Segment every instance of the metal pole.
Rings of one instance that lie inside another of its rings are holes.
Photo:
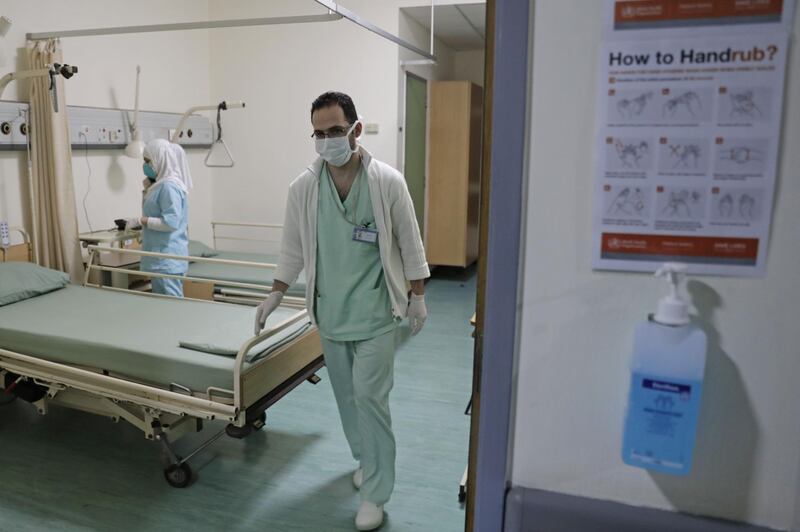
[[[338,5],[335,1],[329,0],[314,0],[319,4],[362,27],[415,53],[432,61],[436,61],[436,57],[433,54],[426,52],[401,38],[390,33],[367,20],[352,11]]]
[[[431,0],[431,9],[430,32],[430,53],[433,57],[434,55],[434,22],[435,4],[435,0]]]
[[[165,24],[96,28],[77,30],[67,30],[31,33],[27,33],[27,40],[38,40],[54,38],[90,36],[169,31],[191,30],[198,29],[210,29],[285,24],[324,22],[340,20],[343,16],[336,14],[325,14],[323,15],[315,15],[280,17],[245,19]]]

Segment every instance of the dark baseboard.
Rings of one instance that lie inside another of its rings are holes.
[[[729,521],[699,517],[675,512],[631,506],[619,503],[556,493],[542,490],[514,487],[507,492],[504,532],[726,532],[777,532],[772,529]]]

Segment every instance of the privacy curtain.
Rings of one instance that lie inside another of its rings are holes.
[[[30,84],[30,132],[32,168],[33,222],[39,264],[68,273],[73,282],[81,283],[83,274],[83,266],[78,238],[77,214],[71,162],[72,158],[63,78],[56,76],[59,113],[54,112],[49,77],[33,78]],[[42,69],[54,63],[63,63],[59,41],[55,40],[29,42],[28,47],[29,69]]]

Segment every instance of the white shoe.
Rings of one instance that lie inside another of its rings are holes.
[[[355,524],[358,531],[368,531],[376,529],[382,525],[384,516],[383,507],[379,506],[367,501],[362,501],[355,519]]]
[[[360,466],[354,473],[352,477],[352,481],[354,486],[356,489],[360,489],[363,479],[363,470]]]

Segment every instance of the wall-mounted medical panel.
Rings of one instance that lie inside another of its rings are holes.
[[[17,150],[24,150],[26,146],[27,136],[27,119],[28,103],[16,102],[2,101],[0,104],[0,151]]]
[[[130,126],[134,112],[130,110],[75,106],[68,106],[70,139],[73,149],[123,149],[131,140]],[[28,111],[28,103],[2,101],[0,105],[0,150],[22,150],[26,149],[27,135],[26,115]],[[181,116],[179,113],[140,111],[138,120],[141,139],[144,143],[155,138],[169,139]],[[186,148],[209,148],[213,140],[213,128],[209,119],[200,115],[192,115],[186,121],[179,135],[179,143]]]
[[[131,141],[131,132],[130,125],[133,119],[134,112],[129,110],[74,106],[69,106],[70,138],[73,148],[108,149],[123,148]],[[140,111],[138,118],[141,139],[144,143],[156,138],[169,139],[182,114],[175,113]],[[187,119],[180,133],[179,143],[186,148],[209,148],[213,140],[212,125],[208,119],[199,115],[192,115]]]

